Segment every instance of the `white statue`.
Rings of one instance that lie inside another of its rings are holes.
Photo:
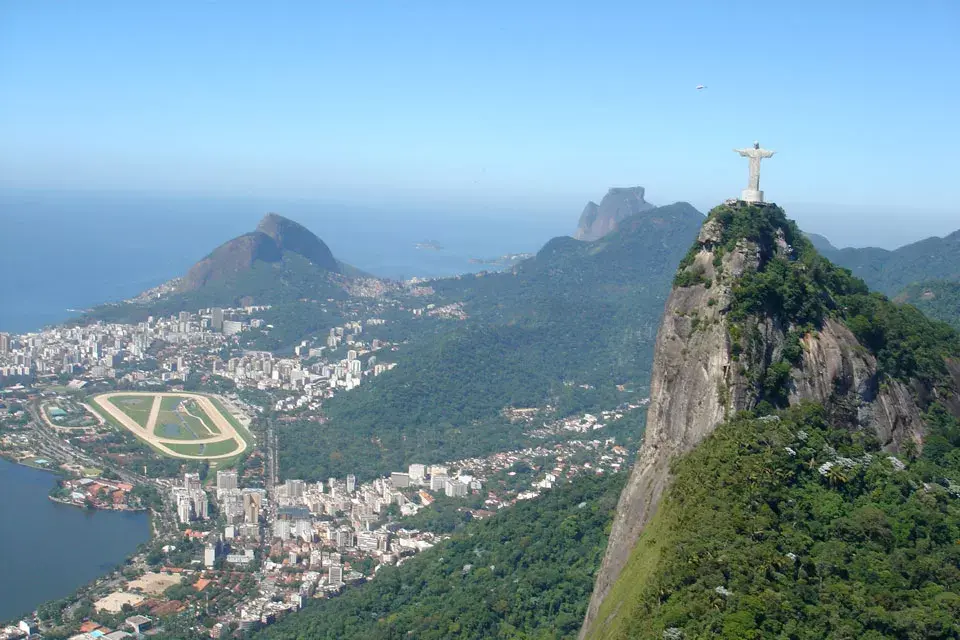
[[[748,187],[742,193],[741,200],[748,202],[763,202],[763,192],[759,190],[759,186],[760,164],[762,159],[771,157],[777,152],[768,150],[761,149],[758,142],[754,142],[753,148],[747,149],[734,149],[740,156],[749,158],[749,165],[750,173]]]

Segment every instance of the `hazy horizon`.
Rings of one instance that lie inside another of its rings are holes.
[[[817,2],[796,7],[744,1],[720,5],[703,1],[680,7],[611,2],[589,5],[550,3],[423,6],[232,3],[228,13],[209,3],[93,3],[76,4],[0,3],[0,83],[7,97],[0,105],[0,185],[10,188],[109,190],[215,197],[318,200],[376,209],[433,211],[445,215],[496,215],[505,208],[530,216],[564,216],[571,226],[586,200],[598,200],[609,186],[644,185],[653,204],[687,200],[702,210],[737,194],[746,185],[747,163],[731,151],[757,141],[779,153],[763,165],[761,188],[804,226],[842,245],[890,247],[948,231],[959,213],[952,188],[960,132],[953,123],[960,106],[960,88],[948,79],[960,54],[960,4],[935,3],[912,6]]]
[[[253,228],[261,216],[271,211],[302,222],[340,211],[350,214],[362,233],[364,222],[372,223],[385,218],[406,218],[422,222],[435,222],[447,228],[455,227],[457,219],[470,220],[484,219],[508,224],[512,221],[522,226],[532,225],[554,233],[543,238],[541,244],[558,235],[573,235],[582,208],[589,201],[599,202],[610,186],[578,201],[568,197],[565,209],[546,206],[511,206],[470,202],[465,206],[451,202],[402,200],[392,206],[375,198],[351,202],[319,198],[257,195],[223,195],[196,193],[18,188],[0,187],[0,217],[7,218],[17,214],[9,209],[19,199],[39,198],[48,207],[58,202],[63,216],[69,216],[77,198],[84,207],[95,201],[127,201],[132,208],[143,203],[162,203],[200,223],[198,207],[211,206],[217,211],[207,223],[236,219],[225,207],[236,206],[246,225],[227,225],[236,233],[223,237],[222,242]],[[779,203],[804,231],[824,236],[837,248],[855,248],[874,247],[891,250],[931,237],[942,237],[960,229],[959,217],[943,212],[887,207],[852,206],[823,203],[798,202],[794,203]],[[689,202],[704,214],[722,201],[706,204],[691,198],[658,199],[656,190],[642,184],[623,185],[617,187],[642,186],[646,189],[646,199],[659,206],[679,201]],[[324,228],[310,228],[324,240]],[[908,216],[912,224],[904,230],[902,222]]]

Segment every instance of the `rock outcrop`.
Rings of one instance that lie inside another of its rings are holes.
[[[182,281],[181,289],[185,291],[196,290],[212,282],[223,280],[250,269],[256,261],[275,262],[281,259],[282,253],[273,239],[258,231],[254,231],[237,237],[221,245],[207,256],[192,266]]]
[[[655,513],[664,490],[670,485],[670,460],[691,451],[729,415],[756,408],[770,391],[770,372],[788,368],[782,378],[775,378],[779,401],[793,404],[811,400],[822,404],[842,423],[853,429],[871,429],[887,451],[898,451],[908,442],[921,443],[924,429],[916,391],[900,380],[881,380],[877,360],[842,322],[827,315],[816,329],[794,326],[775,313],[731,316],[740,279],[748,272],[763,271],[774,257],[796,260],[797,248],[790,243],[806,243],[794,226],[776,227],[779,220],[787,222],[778,208],[768,205],[730,214],[732,207],[717,207],[708,217],[692,250],[682,264],[668,300],[656,342],[647,425],[643,445],[620,499],[608,544],[581,633],[586,638],[605,625],[598,617],[602,602],[619,577],[641,533]],[[772,225],[758,227],[770,234],[764,239],[735,236],[744,215],[769,216]],[[620,603],[604,607],[605,617],[615,616]],[[951,373],[960,381],[960,366],[951,365]],[[827,296],[827,291],[807,291],[806,296]]]
[[[257,227],[258,231],[273,239],[279,249],[299,254],[315,265],[328,271],[338,271],[338,264],[328,246],[318,237],[303,226],[296,222],[274,213],[269,213],[260,222]]]
[[[636,214],[656,207],[644,200],[645,188],[637,186],[628,188],[610,188],[599,205],[591,201],[587,203],[580,217],[574,237],[579,240],[590,241],[596,240],[615,230],[621,221]]]
[[[270,213],[263,218],[254,232],[241,235],[223,244],[193,266],[182,280],[180,290],[193,291],[212,283],[226,280],[251,269],[257,262],[272,263],[281,261],[285,252],[298,254],[321,269],[336,273],[341,271],[340,266],[325,243],[303,226],[278,214]]]

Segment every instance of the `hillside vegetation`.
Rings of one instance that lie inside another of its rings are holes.
[[[909,285],[934,278],[960,282],[960,230],[945,237],[931,237],[891,251],[874,247],[837,249],[824,239],[817,237],[817,245],[822,254],[838,265],[850,269],[854,275],[864,280],[872,289],[891,296],[896,295]]]
[[[960,329],[960,282],[956,282],[940,280],[928,280],[907,287],[901,294],[897,296],[897,301],[913,305],[929,317],[951,324],[955,329]]]
[[[781,209],[774,207],[734,209],[720,206],[709,214],[722,231],[715,253],[721,256],[745,240],[760,246],[760,264],[743,272],[733,284],[733,298],[728,311],[733,349],[745,352],[751,348],[750,324],[771,320],[787,330],[788,345],[765,372],[755,372],[757,384],[766,385],[772,404],[781,406],[786,402],[785,389],[789,367],[798,363],[802,354],[800,340],[803,335],[817,331],[828,317],[841,321],[851,330],[860,344],[876,357],[880,375],[905,382],[917,381],[931,387],[952,385],[945,359],[960,356],[960,336],[946,324],[927,318],[912,306],[894,304],[883,294],[870,292],[866,284],[847,270],[836,266],[820,254]],[[688,268],[700,246],[695,245],[681,263],[675,282],[678,286],[689,286],[701,280]],[[773,250],[781,242],[786,249]]]
[[[427,640],[457,638],[560,638],[576,636],[606,541],[606,533],[625,474],[604,476],[580,478],[531,501],[523,501],[489,519],[468,524],[448,540],[396,567],[384,567],[370,583],[330,600],[314,602],[304,610],[267,629],[257,637],[279,640],[322,639],[382,640],[408,638]]]
[[[682,262],[674,282],[678,301],[688,294],[716,291],[720,299],[691,297],[718,311],[704,317],[724,327],[726,340],[704,343],[727,353],[697,355],[731,362],[732,378],[719,378],[717,393],[722,398],[737,394],[742,411],[718,425],[701,421],[687,451],[673,460],[667,488],[587,630],[591,638],[956,638],[960,632],[960,546],[960,429],[955,361],[960,355],[960,338],[952,328],[868,289],[865,283],[823,257],[777,206],[722,206],[712,210],[700,238]],[[899,440],[874,430],[877,398],[884,399],[884,424],[909,425],[917,417],[921,430],[900,432]],[[837,352],[833,373],[813,356],[821,332]],[[667,377],[666,398],[689,382],[682,377]],[[668,351],[656,355],[660,375],[686,363],[661,361]]]
[[[596,638],[812,638],[955,638],[960,632],[960,547],[960,424],[938,407],[929,413],[930,443],[919,457],[903,460],[882,453],[870,436],[831,426],[821,406],[809,405],[762,417],[743,415],[729,421],[675,466],[675,480],[607,601],[606,615],[613,614],[611,625],[597,628]]]
[[[342,286],[343,276],[322,269],[296,253],[284,252],[278,261],[255,261],[250,267],[223,278],[208,281],[200,288],[175,293],[145,303],[125,303],[101,305],[70,323],[87,323],[96,321],[117,322],[143,322],[150,316],[169,316],[184,310],[194,310],[216,306],[233,307],[254,304],[291,304],[303,299],[326,300],[331,298],[341,300],[348,296]]]
[[[690,205],[679,204],[644,212],[622,222],[618,230],[593,244],[562,237],[552,240],[534,257],[509,272],[455,278],[433,282],[436,304],[463,302],[470,319],[446,336],[430,335],[407,346],[398,366],[353,392],[342,394],[325,403],[326,425],[304,422],[284,424],[279,433],[286,477],[320,478],[352,472],[365,477],[398,469],[411,462],[431,462],[481,455],[523,444],[523,430],[499,417],[503,407],[554,405],[562,414],[616,406],[627,399],[636,399],[648,383],[657,328],[674,269],[703,219]]]

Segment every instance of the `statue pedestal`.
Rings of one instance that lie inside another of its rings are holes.
[[[756,203],[765,201],[763,199],[764,192],[760,190],[744,189],[741,194],[741,201]]]

